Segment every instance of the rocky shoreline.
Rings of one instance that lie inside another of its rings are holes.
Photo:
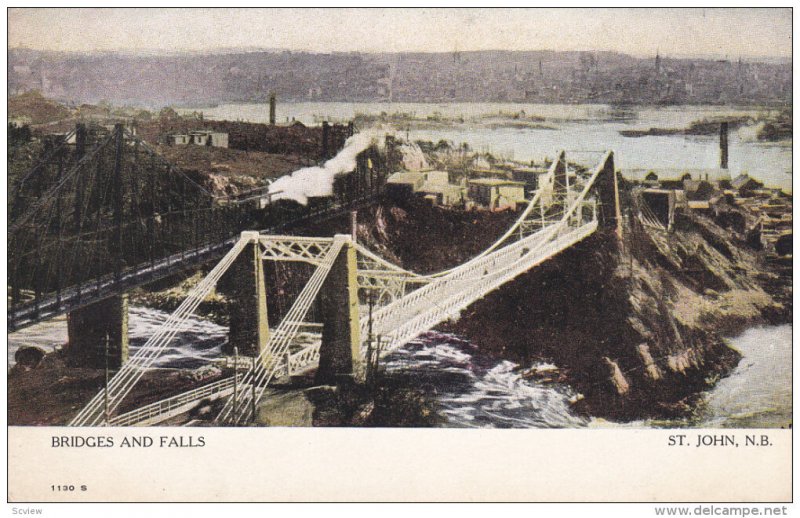
[[[700,395],[733,369],[741,356],[727,345],[725,338],[759,323],[777,324],[791,321],[791,281],[770,270],[769,265],[736,234],[717,225],[711,218],[688,214],[679,219],[675,232],[657,231],[626,221],[621,243],[614,234],[601,231],[472,305],[457,320],[438,327],[466,338],[488,354],[520,363],[523,369],[537,362],[551,362],[559,368],[558,381],[565,381],[583,395],[575,405],[576,412],[621,421],[690,416]],[[404,234],[411,243],[418,231],[409,220],[459,219],[451,210],[418,207],[411,218],[396,217],[392,211],[376,213],[375,227],[382,228],[385,236],[362,232],[375,248],[385,247],[406,267],[413,269],[420,260],[413,248],[398,248],[396,234]],[[454,228],[454,238],[430,237],[431,243],[440,243],[425,254],[424,265],[430,267],[438,252],[442,269],[471,256]]]
[[[472,305],[458,319],[439,326],[440,330],[455,333],[474,343],[486,354],[519,363],[524,371],[537,362],[554,363],[559,371],[548,376],[571,386],[581,394],[574,406],[577,413],[619,421],[690,416],[700,395],[736,367],[741,355],[727,345],[725,338],[762,323],[777,324],[791,321],[791,282],[781,278],[743,238],[707,217],[687,214],[678,219],[675,232],[653,230],[626,220],[621,243],[614,234],[601,231]],[[513,213],[466,212],[421,204],[402,207],[387,202],[359,213],[358,239],[380,254],[406,268],[427,273],[457,265],[487,247],[516,218]],[[181,302],[175,289],[140,296],[143,303],[167,310]],[[224,323],[225,296],[217,293],[199,310],[211,319]],[[297,280],[272,270],[270,283],[281,293]],[[347,221],[343,218],[312,229],[317,233],[346,232]],[[370,403],[368,392],[358,394],[364,405]]]
[[[490,356],[519,363],[523,375],[540,381],[566,383],[580,393],[573,405],[575,413],[617,421],[691,416],[701,395],[736,366],[741,356],[724,339],[759,323],[779,324],[792,321],[791,280],[770,269],[762,254],[748,247],[745,237],[721,227],[713,218],[686,213],[677,219],[674,232],[653,230],[626,218],[621,242],[613,232],[600,231],[470,306],[457,321],[447,322],[437,328],[464,337]],[[420,204],[401,207],[387,201],[359,213],[358,239],[376,252],[410,270],[431,272],[457,265],[485,249],[517,216],[513,213],[468,212]],[[429,395],[410,384],[409,378],[388,375],[369,387],[332,387],[309,390],[293,388],[288,391],[304,401],[307,426],[435,426],[444,423]],[[79,383],[88,396],[101,383],[100,372],[68,372],[61,368],[60,353],[50,353],[36,370],[43,374],[33,377],[27,368],[11,371],[21,389],[9,394],[11,412],[41,386],[35,379]],[[171,312],[202,276],[202,271],[180,280],[175,279],[132,293],[131,302]],[[201,316],[226,325],[228,300],[222,286],[205,300],[198,311]],[[280,268],[266,271],[271,288],[287,296],[298,280]],[[348,219],[342,217],[307,231],[319,234],[345,233]],[[269,299],[275,319],[286,302],[279,296]],[[26,423],[57,423],[61,416],[35,416]],[[542,374],[531,367],[546,361],[557,368]],[[77,408],[75,399],[66,407]]]

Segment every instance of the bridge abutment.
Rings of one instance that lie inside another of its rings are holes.
[[[363,377],[360,347],[360,332],[356,250],[349,236],[337,235],[335,239],[346,240],[334,262],[321,289],[319,297],[323,324],[323,329],[319,363],[315,381],[320,384],[333,384],[342,376]]]
[[[258,356],[266,346],[269,335],[265,279],[263,263],[257,239],[257,231],[256,236],[252,243],[247,245],[229,269],[230,283],[232,289],[230,311],[229,342],[226,346],[226,353],[232,353],[235,346],[240,354],[248,356]]]
[[[90,368],[105,368],[107,355],[109,368],[118,369],[128,360],[129,352],[128,325],[128,295],[120,295],[74,310],[68,314],[68,341],[67,354],[82,366]]]

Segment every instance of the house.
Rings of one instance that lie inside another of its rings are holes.
[[[186,145],[191,143],[191,139],[189,135],[183,134],[178,134],[169,136],[171,145]]]
[[[525,167],[516,167],[511,170],[513,180],[515,181],[524,183],[527,191],[529,192],[538,189],[539,185],[539,176],[549,173],[547,168]]]
[[[198,130],[196,131],[191,131],[187,134],[174,134],[169,136],[170,144],[175,145],[185,145],[192,144],[196,145],[228,148],[228,133],[205,130]]]
[[[417,172],[396,172],[389,176],[386,182],[386,192],[389,197],[397,201],[414,197],[422,187],[426,180],[425,173]]]
[[[694,212],[697,212],[703,214],[712,214],[712,206],[710,202],[706,200],[697,200],[691,201],[691,199],[688,203],[688,208]]]
[[[712,184],[705,180],[700,180],[684,179],[682,183],[683,189],[688,200],[708,200],[714,195],[716,191]]]
[[[739,196],[748,196],[754,191],[762,188],[764,184],[750,177],[746,174],[741,174],[731,181],[732,188],[739,192]]]
[[[468,181],[468,196],[470,200],[480,205],[487,207],[491,210],[499,210],[510,208],[515,210],[518,203],[523,203],[526,201],[525,196],[525,183],[499,178],[481,178]]]
[[[425,182],[418,192],[422,195],[433,205],[440,205],[451,206],[460,204],[465,201],[465,189],[458,185],[452,184],[440,184]]]

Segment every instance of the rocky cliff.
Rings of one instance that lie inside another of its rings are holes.
[[[783,322],[791,320],[791,283],[768,271],[761,257],[711,219],[685,213],[671,232],[644,227],[636,220],[626,219],[621,242],[614,233],[601,230],[567,251],[523,275],[469,307],[458,320],[442,326],[475,342],[483,351],[527,365],[540,360],[557,364],[568,380],[584,397],[577,407],[588,414],[619,420],[647,417],[672,417],[691,413],[696,397],[734,367],[741,356],[726,344],[723,337],[760,322]],[[433,271],[460,263],[492,242],[512,219],[511,215],[460,212],[420,206],[402,208],[378,208],[360,228],[359,238],[405,266],[420,271]]]

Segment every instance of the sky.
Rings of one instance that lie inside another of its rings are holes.
[[[616,51],[637,56],[651,56],[657,52],[673,57],[791,57],[792,14],[790,9],[448,9],[166,9],[146,8],[124,9],[15,9],[8,10],[8,46],[61,51],[201,52],[228,49],[283,49],[319,52],[393,52],[444,52],[478,50],[569,50]]]

